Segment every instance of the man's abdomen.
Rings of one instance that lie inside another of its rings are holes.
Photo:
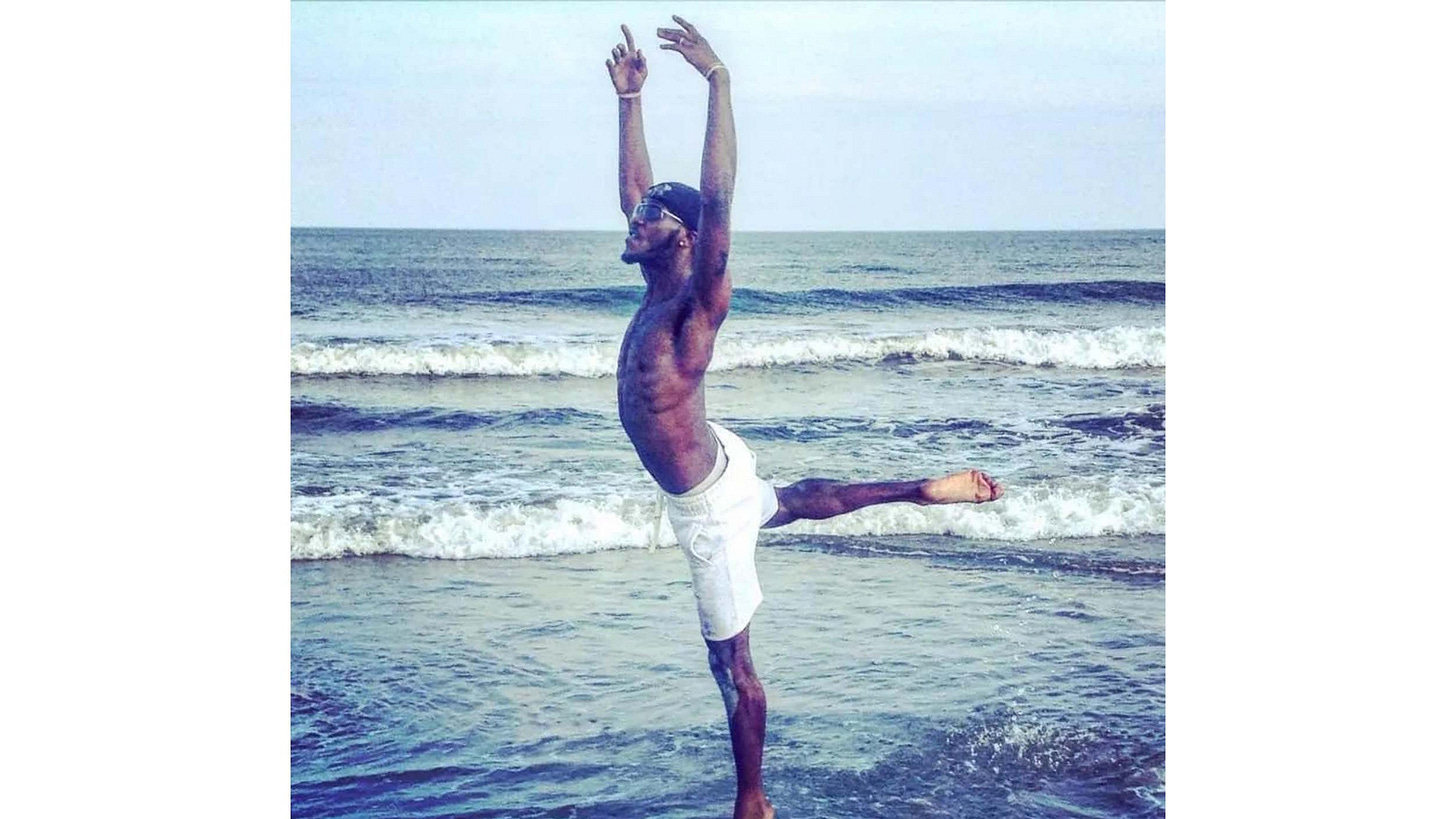
[[[717,443],[706,423],[701,384],[681,395],[645,395],[634,389],[630,379],[619,381],[619,418],[643,465],[665,491],[672,493],[685,492],[700,481],[711,471],[717,452]]]

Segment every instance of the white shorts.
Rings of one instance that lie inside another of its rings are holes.
[[[713,641],[727,640],[744,630],[763,598],[753,558],[760,527],[777,513],[778,501],[772,485],[756,476],[756,457],[739,437],[716,423],[707,422],[719,442],[727,463],[718,479],[699,486],[680,496],[664,493],[668,519],[687,558],[704,638]]]

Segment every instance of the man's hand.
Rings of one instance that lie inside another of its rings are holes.
[[[694,26],[679,16],[673,15],[673,20],[683,27],[682,29],[668,28],[657,28],[657,36],[672,42],[659,45],[662,49],[678,51],[700,74],[704,74],[713,66],[721,62],[707,41]]]
[[[626,40],[626,45],[620,43],[612,50],[612,58],[605,63],[617,93],[622,94],[640,92],[647,76],[647,67],[645,58],[640,50],[636,48],[632,34],[626,25],[622,23],[621,28]]]

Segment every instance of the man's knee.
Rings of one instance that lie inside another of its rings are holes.
[[[752,668],[738,670],[733,673],[733,684],[739,701],[747,704],[761,710],[766,702],[766,696],[763,686],[752,670]]]
[[[762,685],[750,666],[732,666],[709,660],[730,718],[742,704],[754,710],[761,710],[766,702],[766,695]]]
[[[737,640],[709,644],[709,664],[731,714],[739,701],[745,701],[752,705],[762,705],[765,701],[764,689],[757,677],[745,645],[739,645]]]
[[[841,494],[841,490],[845,486],[842,482],[820,478],[806,478],[787,486],[776,488],[781,511],[763,528],[768,528],[801,519],[819,520],[836,516],[850,510]]]
[[[777,510],[760,528],[766,529],[779,527],[795,521],[798,517],[794,510],[796,503],[795,489],[797,485],[774,487],[777,503]]]

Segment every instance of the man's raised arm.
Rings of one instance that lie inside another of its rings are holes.
[[[623,23],[621,28],[627,42],[615,47],[606,65],[619,98],[619,188],[621,208],[628,217],[652,183],[652,173],[645,141],[640,93],[648,72],[645,58],[636,47],[629,28]]]
[[[728,313],[731,283],[726,269],[730,242],[730,213],[736,173],[736,136],[731,105],[730,82],[728,72],[707,41],[693,25],[674,14],[674,19],[683,29],[658,28],[657,35],[669,41],[660,48],[677,51],[707,79],[709,87],[708,114],[700,180],[702,202],[694,251],[692,285],[697,298],[718,322]]]

